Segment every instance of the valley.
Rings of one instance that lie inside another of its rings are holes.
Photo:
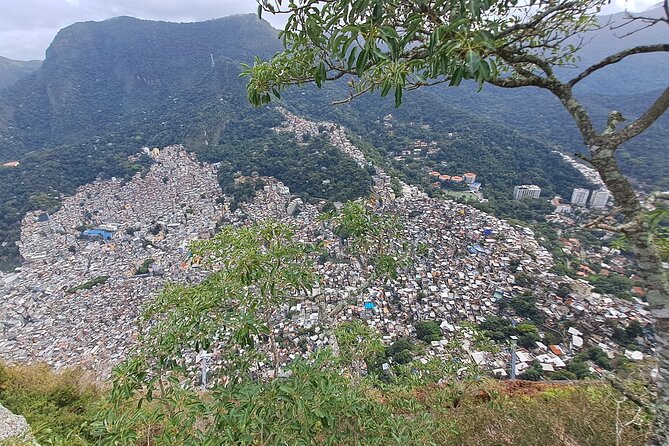
[[[466,340],[458,361],[471,363],[506,377],[510,365],[509,351],[480,350],[466,324],[483,325],[491,317],[501,314],[500,305],[529,290],[540,309],[534,317],[543,327],[535,334],[537,342],[545,330],[562,331],[563,323],[584,330],[587,338],[596,341],[612,357],[626,351],[608,339],[612,329],[634,319],[643,325],[649,324],[648,311],[641,301],[629,302],[592,292],[592,287],[552,273],[553,257],[537,241],[531,229],[520,228],[463,204],[432,198],[416,187],[402,183],[399,191],[391,185],[391,177],[376,165],[371,197],[375,213],[398,216],[403,238],[420,253],[391,282],[369,281],[364,265],[346,252],[344,241],[318,219],[326,202],[305,203],[274,177],[237,177],[238,185],[253,180],[256,192],[232,210],[216,179],[218,166],[199,162],[184,146],[144,149],[154,159],[146,173],[138,173],[128,182],[113,178],[79,188],[55,213],[31,212],[23,219],[20,248],[25,264],[14,273],[2,275],[0,284],[4,302],[0,317],[3,321],[0,355],[10,361],[47,362],[56,368],[79,365],[104,376],[132,350],[140,331],[142,308],[168,284],[198,284],[212,271],[190,249],[191,242],[211,237],[220,224],[241,226],[274,218],[295,227],[299,240],[326,246],[316,269],[318,281],[310,294],[294,296],[294,305],[280,308],[274,316],[274,333],[283,339],[277,366],[282,370],[296,357],[306,356],[335,343],[330,330],[345,322],[363,320],[381,334],[386,343],[416,336],[416,323],[438,320],[443,335],[434,338],[422,360],[453,358],[450,340],[462,337]],[[279,109],[284,121],[274,132],[287,132],[298,140],[325,135],[326,141],[361,167],[370,165],[363,152],[348,139],[344,128],[329,122],[311,122]],[[515,366],[520,375],[537,357],[547,373],[563,369],[583,345],[583,331],[555,338],[555,345],[522,343],[523,359]],[[556,281],[565,281],[575,289],[568,300],[556,296]],[[532,285],[519,285],[518,277],[531,277]],[[271,377],[275,365],[259,371]]]

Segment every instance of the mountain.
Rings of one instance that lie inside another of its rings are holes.
[[[12,160],[20,160],[19,167],[0,167],[0,268],[13,267],[18,259],[16,246],[21,218],[28,209],[56,210],[61,195],[70,195],[81,185],[99,178],[126,178],[147,168],[148,158],[130,161],[127,156],[137,153],[140,148],[181,144],[197,152],[201,160],[221,164],[221,186],[233,196],[245,196],[245,191],[234,191],[232,180],[236,173],[273,175],[290,186],[293,192],[331,200],[348,200],[367,193],[371,182],[370,173],[317,138],[304,146],[297,144],[293,136],[278,134],[270,130],[281,122],[280,115],[271,108],[253,109],[246,101],[245,80],[239,78],[243,62],[250,63],[255,56],[267,58],[280,49],[276,30],[253,14],[196,23],[167,23],[121,17],[100,22],[77,23],[60,31],[46,53],[46,59],[40,68],[0,94],[0,164]]]
[[[0,90],[2,90],[13,85],[22,78],[35,71],[41,66],[42,62],[38,60],[26,61],[19,61],[10,59],[0,56]]]
[[[243,81],[238,79],[241,61],[251,61],[253,56],[268,57],[278,49],[277,33],[268,23],[260,21],[252,15],[225,18],[206,22],[181,24],[140,20],[128,17],[121,17],[100,22],[77,23],[60,31],[47,51],[43,67],[5,93],[0,102],[9,113],[0,124],[0,134],[11,134],[10,149],[17,156],[29,151],[124,129],[135,134],[154,133],[157,127],[178,129],[181,123],[172,122],[172,118],[180,119],[182,114],[197,114],[202,97],[222,99],[226,103],[243,104]],[[165,143],[176,142],[169,136],[165,136]],[[171,109],[172,116],[165,116],[165,109]]]
[[[100,22],[77,23],[60,31],[47,51],[42,67],[0,92],[0,162],[20,160],[19,168],[0,168],[0,267],[15,264],[17,252],[14,245],[22,216],[28,209],[56,209],[60,195],[73,193],[76,187],[101,177],[128,177],[146,167],[146,160],[131,163],[126,158],[143,146],[185,145],[206,161],[221,164],[221,184],[226,193],[236,172],[276,176],[296,193],[332,200],[350,199],[365,191],[345,178],[356,178],[365,183],[368,174],[337,153],[326,156],[322,141],[315,141],[303,147],[290,137],[270,131],[281,119],[271,106],[253,110],[246,101],[245,80],[239,78],[242,63],[250,63],[256,55],[266,59],[281,49],[277,31],[254,15],[241,15],[197,23],[168,23],[120,17]],[[573,153],[583,146],[572,122],[554,98],[531,89],[508,91],[487,87],[477,95],[472,88],[426,89],[408,94],[406,104],[397,111],[389,101],[369,96],[346,106],[330,107],[330,100],[344,96],[344,85],[333,84],[317,92],[315,88],[293,89],[282,100],[284,106],[296,113],[341,123],[358,136],[376,160],[406,181],[427,185],[426,170],[437,167],[448,170],[475,170],[484,184],[485,192],[501,215],[514,216],[517,209],[508,201],[515,183],[539,183],[546,194],[568,195],[572,188],[588,184],[552,151],[558,144]],[[660,180],[642,175],[650,162],[657,163],[653,171],[667,169],[656,135],[644,151],[631,144],[626,153],[637,170],[625,170],[654,185]],[[429,139],[443,146],[443,153],[427,160],[398,160],[392,155],[412,145],[415,139]],[[599,106],[603,117],[611,101],[620,100],[635,106],[642,94],[635,90],[636,98],[606,96]],[[395,117],[394,133],[385,131],[381,119],[391,112]],[[323,196],[321,184],[326,180],[345,186]],[[593,89],[585,94],[599,100]]]
[[[577,93],[601,95],[625,95],[658,91],[666,88],[669,65],[669,53],[658,52],[631,56],[592,75],[581,83],[576,89]],[[631,21],[626,11],[611,15],[599,16],[600,29],[586,33],[573,41],[574,45],[582,42],[582,47],[578,52],[577,67],[582,68],[598,62],[605,57],[635,46],[669,42],[669,27],[660,24],[647,28],[647,23],[640,21]],[[631,15],[652,18],[664,17],[663,7],[659,4],[647,10]],[[573,70],[562,70],[564,77],[573,77]]]

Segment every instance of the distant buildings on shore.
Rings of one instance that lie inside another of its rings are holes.
[[[539,198],[541,191],[541,187],[534,185],[519,185],[514,187],[513,198],[515,200],[521,200],[526,198],[530,198],[534,199]]]

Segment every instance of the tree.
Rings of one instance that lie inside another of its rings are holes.
[[[416,328],[417,338],[423,341],[428,342],[437,341],[442,339],[442,334],[440,326],[436,321],[421,321],[416,324]]]
[[[346,253],[354,258],[359,262],[366,277],[365,283],[356,290],[356,295],[365,290],[376,281],[385,282],[396,278],[400,269],[409,265],[411,247],[406,242],[402,226],[397,215],[389,213],[382,213],[373,199],[366,201],[359,199],[346,202],[340,212],[326,213],[321,215],[321,220],[326,224],[329,220],[333,225],[333,232],[345,241]]]
[[[381,340],[378,332],[361,321],[344,322],[335,328],[335,334],[339,351],[339,356],[341,360],[346,366],[350,366],[355,378],[358,379],[362,376],[362,366],[365,361],[384,351],[384,346]]]
[[[260,364],[273,364],[275,377],[280,365],[278,342],[273,326],[278,314],[293,297],[308,292],[315,281],[311,258],[312,246],[294,241],[294,232],[290,226],[269,220],[242,228],[225,227],[212,239],[194,242],[190,249],[215,271],[205,280],[196,286],[168,285],[147,307],[142,318],[144,326],[137,347],[127,360],[114,370],[109,410],[100,429],[115,444],[131,444],[153,426],[160,426],[159,433],[152,438],[152,444],[191,444],[188,439],[201,440],[217,430],[215,424],[202,427],[202,420],[212,411],[220,411],[227,402],[224,396],[238,386],[260,382],[265,371]],[[193,357],[199,352],[210,352],[219,365],[212,368],[212,384],[222,397],[212,406],[203,399],[193,381],[194,371]],[[144,412],[136,410],[143,404],[147,406]]]
[[[480,0],[411,1],[397,0],[302,0],[285,3],[281,0],[259,0],[259,12],[284,13],[289,17],[281,36],[285,50],[266,62],[258,60],[244,72],[251,77],[247,89],[249,101],[255,105],[268,103],[288,86],[313,82],[319,86],[328,81],[347,78],[350,90],[345,102],[367,93],[378,91],[383,97],[393,91],[396,105],[400,105],[404,91],[437,84],[459,85],[463,80],[473,80],[482,88],[485,82],[505,88],[538,87],[551,92],[572,116],[590,153],[581,157],[598,171],[614,198],[623,222],[617,225],[612,215],[599,217],[589,226],[625,234],[637,259],[639,270],[655,320],[659,367],[657,413],[652,445],[669,441],[669,349],[665,348],[669,340],[669,285],[646,213],[629,182],[621,173],[615,157],[618,147],[643,132],[669,108],[669,84],[641,116],[621,128],[624,118],[620,112],[612,111],[604,129],[598,130],[586,110],[574,95],[573,88],[590,75],[633,55],[657,52],[669,52],[669,44],[639,45],[608,56],[567,81],[559,79],[556,68],[574,63],[584,33],[598,26],[594,15],[607,0],[541,0],[528,2]],[[657,18],[636,17],[648,26],[669,26],[669,0],[664,0],[664,16]],[[652,205],[655,200],[666,195],[654,194],[647,202]]]

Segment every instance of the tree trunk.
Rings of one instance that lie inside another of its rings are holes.
[[[620,172],[615,157],[615,147],[591,147],[591,162],[612,194],[624,217],[624,232],[636,257],[639,273],[654,320],[655,337],[657,342],[656,355],[658,368],[656,414],[653,435],[648,444],[653,445],[669,445],[669,283],[658,252],[652,240],[652,234],[639,201],[627,179]]]

